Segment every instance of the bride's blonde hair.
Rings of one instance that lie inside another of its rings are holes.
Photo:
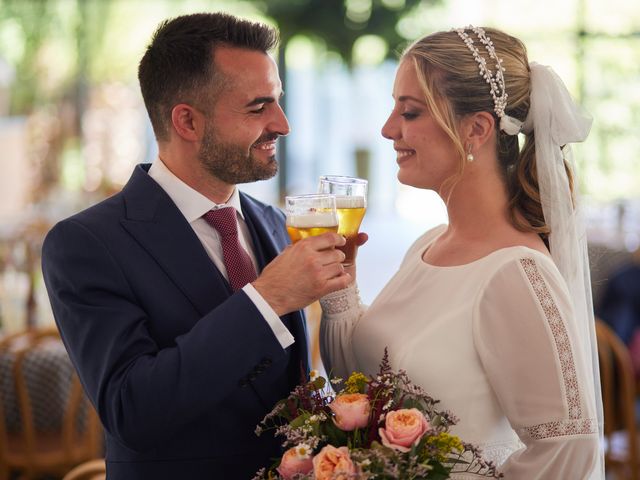
[[[519,147],[518,135],[509,135],[499,129],[500,120],[494,110],[494,102],[488,82],[480,75],[478,62],[455,30],[431,34],[415,42],[406,49],[401,59],[414,62],[419,80],[425,96],[425,100],[434,118],[450,138],[459,153],[460,158],[457,173],[446,181],[445,188],[450,190],[461,177],[465,167],[467,153],[461,141],[457,126],[463,115],[482,111],[491,113],[495,118],[496,141],[499,166],[507,187],[510,221],[518,230],[537,233],[546,241],[550,230],[544,220],[536,170],[534,132],[526,134],[523,148]],[[520,40],[497,29],[483,28],[493,43],[497,57],[501,59],[504,70],[505,87],[508,97],[505,114],[524,122],[530,106],[530,71],[526,48]],[[491,59],[478,39],[474,38],[479,53],[485,60],[489,68],[495,71],[495,61]],[[569,181],[573,192],[572,174],[568,171]]]

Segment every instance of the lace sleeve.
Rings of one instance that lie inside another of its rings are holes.
[[[550,258],[527,258],[512,261],[502,267],[487,283],[474,312],[474,340],[484,369],[505,415],[526,447],[508,458],[501,468],[507,478],[529,479],[534,478],[597,478],[594,468],[598,450],[597,422],[595,416],[595,400],[588,370],[588,353],[580,351],[580,343],[575,341],[577,325],[566,286]]]
[[[320,347],[323,363],[326,370],[330,375],[344,378],[357,368],[351,342],[354,327],[366,308],[361,303],[357,286],[353,284],[345,289],[330,294],[320,299],[322,310],[322,317],[320,329]]]
[[[323,318],[338,320],[342,317],[348,316],[358,311],[361,302],[359,292],[356,283],[346,288],[332,293],[321,298],[320,301],[323,313]]]

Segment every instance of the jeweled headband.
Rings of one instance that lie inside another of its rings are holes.
[[[484,78],[490,88],[490,92],[494,103],[494,111],[500,120],[500,129],[509,135],[517,135],[521,130],[523,122],[506,114],[505,111],[507,104],[508,95],[506,91],[504,76],[505,69],[502,65],[502,60],[497,55],[492,41],[482,28],[470,26],[454,29],[471,52],[475,60],[478,64],[480,76]],[[479,49],[474,45],[474,41],[465,30],[470,30],[475,33],[478,39],[484,46],[490,59],[495,60],[495,75],[492,71],[484,57],[480,54]]]

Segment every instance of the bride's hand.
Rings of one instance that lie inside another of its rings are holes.
[[[345,267],[344,269],[346,273],[350,274],[354,281],[356,280],[356,260],[355,262],[357,256],[358,248],[363,245],[368,241],[368,235],[363,232],[359,232],[357,237],[356,244],[357,248],[355,249],[354,260],[351,266]]]

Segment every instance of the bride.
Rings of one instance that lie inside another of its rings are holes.
[[[470,27],[432,34],[412,44],[402,56],[393,90],[395,105],[381,133],[395,145],[400,183],[436,191],[447,205],[449,224],[427,232],[410,247],[399,270],[368,309],[360,304],[356,285],[322,298],[321,351],[327,372],[343,377],[355,369],[373,375],[387,346],[393,368],[403,370],[460,419],[452,432],[482,448],[486,458],[498,464],[506,479],[604,479],[602,455],[598,443],[602,419],[593,320],[584,232],[575,209],[573,166],[565,144],[585,140],[592,122],[576,107],[561,81],[550,68],[529,62],[523,42],[498,30]],[[524,146],[519,146],[518,133],[524,134]]]

